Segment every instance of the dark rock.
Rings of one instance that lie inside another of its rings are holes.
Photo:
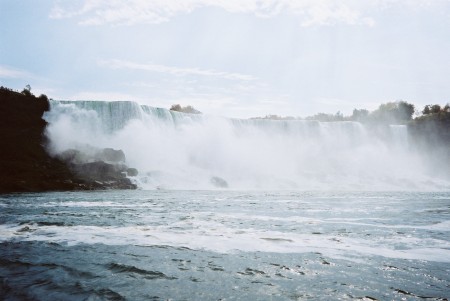
[[[134,168],[129,168],[123,163],[125,160],[125,156],[122,150],[115,150],[111,148],[107,148],[100,150],[100,151],[92,147],[86,147],[86,152],[73,149],[67,150],[58,155],[58,157],[68,163],[71,169],[79,179],[83,181],[81,188],[93,190],[98,189],[135,189],[138,187],[125,177],[127,176],[138,176],[138,171]]]
[[[73,164],[72,168],[78,177],[84,180],[87,189],[137,189],[136,185],[132,183],[130,179],[126,178],[127,170],[129,169],[126,165],[120,164],[112,164],[101,161],[93,162],[81,164]]]
[[[220,188],[228,188],[228,183],[223,179],[219,177],[212,177],[210,180],[210,181],[215,187]]]
[[[62,179],[69,179],[73,178],[73,174],[63,161],[49,156],[44,147],[46,140],[43,134],[47,123],[41,118],[44,112],[49,109],[49,104],[47,100],[43,98],[36,98],[32,95],[26,96],[20,93],[1,87],[0,90],[0,139],[1,143],[0,152],[0,192],[40,191],[57,190],[70,190],[74,188],[74,184],[64,183]]]
[[[126,166],[122,165],[117,165],[106,163],[102,161],[95,162],[80,164],[76,164],[72,166],[73,169],[80,178],[96,181],[117,180],[125,177],[124,171],[126,170]]]
[[[88,162],[88,160],[87,156],[82,153],[78,150],[73,149],[69,149],[57,155],[57,157],[66,162],[75,164],[79,164]]]
[[[130,176],[134,177],[138,175],[138,170],[135,168],[128,168],[126,171],[128,176]]]
[[[115,150],[111,148],[105,148],[95,156],[101,161],[119,163],[124,163],[126,159],[125,160],[125,155],[123,151],[121,150]]]
[[[125,163],[126,158],[124,152],[121,150],[115,150],[111,148],[105,148],[101,150],[96,149],[92,147],[87,147],[86,151],[82,151],[74,149],[69,149],[58,154],[57,155],[58,158],[69,163],[79,164],[92,162],[101,161],[108,163]]]

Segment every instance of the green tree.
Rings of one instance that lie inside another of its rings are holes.
[[[395,102],[390,102],[380,105],[378,109],[371,113],[371,118],[373,121],[385,123],[405,123],[411,120],[414,112],[414,105],[408,103],[404,101],[399,101]]]
[[[441,110],[441,109],[440,105],[436,104],[432,106],[431,106],[430,110],[432,114],[435,114],[440,112]]]
[[[369,111],[365,109],[354,109],[351,117],[349,118],[354,121],[360,121],[358,122],[365,121],[369,115]]]

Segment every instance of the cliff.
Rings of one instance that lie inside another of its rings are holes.
[[[100,178],[96,173],[92,177],[92,171],[88,174],[82,173],[84,165],[76,166],[59,158],[52,157],[45,151],[46,139],[44,133],[47,123],[42,119],[43,113],[49,109],[49,103],[47,97],[43,95],[36,97],[26,90],[20,93],[1,87],[0,94],[0,193],[11,192],[36,192],[47,191],[105,189],[111,188],[126,189],[133,189],[137,187],[122,175],[121,170],[117,170],[112,181],[104,182],[105,177],[100,170]],[[108,163],[96,163],[109,173],[112,173]]]

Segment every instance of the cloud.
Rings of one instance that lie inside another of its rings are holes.
[[[61,97],[63,98],[71,100],[96,100],[119,101],[134,101],[141,102],[144,100],[143,99],[134,95],[122,93],[114,92],[92,91],[85,91],[66,97]]]
[[[179,15],[188,14],[198,9],[205,8],[219,8],[231,13],[250,14],[258,17],[269,18],[283,14],[297,15],[302,26],[315,26],[339,24],[375,26],[375,19],[371,16],[379,10],[395,8],[414,10],[421,10],[433,7],[440,9],[444,6],[448,6],[450,0],[369,0],[365,1],[359,0],[235,0],[130,0],[126,1],[110,0],[79,0],[71,1],[57,2],[50,12],[51,19],[77,18],[80,25],[103,25],[107,24],[114,25],[155,24],[166,22]]]
[[[33,76],[28,72],[23,70],[21,70],[12,68],[5,66],[0,65],[0,78],[15,78],[13,79],[22,78],[29,78]]]
[[[177,76],[191,76],[189,75],[198,76],[215,77],[230,80],[234,80],[251,81],[256,79],[254,76],[237,73],[224,72],[220,71],[206,69],[192,68],[181,68],[157,64],[148,63],[144,64],[121,60],[102,60],[98,62],[100,66],[103,66],[112,69],[123,69],[140,70],[153,72],[157,72],[169,74]]]
[[[69,2],[60,3],[54,6],[50,14],[51,18],[57,19],[78,17],[80,25],[102,25],[106,24],[117,25],[129,25],[146,23],[151,24],[156,24],[168,21],[172,18],[182,14],[188,14],[198,9],[210,7],[219,8],[231,13],[250,14],[255,16],[268,18],[283,14],[290,14],[298,16],[302,26],[325,25],[340,23],[352,25],[360,24],[371,26],[376,22],[369,16],[365,15],[368,9],[375,5],[366,3],[375,3],[382,5],[401,0],[381,0],[375,1],[343,0],[339,1],[331,0],[181,0],[136,0],[122,1],[100,0],[84,0],[79,2],[76,6]],[[417,0],[405,0],[408,2]]]

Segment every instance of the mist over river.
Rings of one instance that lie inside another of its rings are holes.
[[[241,190],[318,190],[377,191],[396,190],[413,191],[430,190],[450,191],[450,171],[445,168],[435,168],[447,164],[438,157],[427,156],[425,151],[417,149],[410,143],[406,125],[367,125],[356,122],[322,122],[306,120],[270,120],[234,119],[198,114],[188,114],[138,104],[134,102],[74,101],[52,101],[50,111],[43,115],[48,124],[47,133],[50,153],[57,155],[68,150],[76,150],[87,154],[94,149],[112,148],[121,150],[125,153],[127,165],[136,168],[140,174],[132,179],[141,189],[213,189],[226,187]],[[217,185],[218,181],[224,185]]]
[[[134,191],[66,192],[0,195],[0,295],[2,300],[447,300],[450,295],[450,192],[341,192],[193,191],[138,190]]]

